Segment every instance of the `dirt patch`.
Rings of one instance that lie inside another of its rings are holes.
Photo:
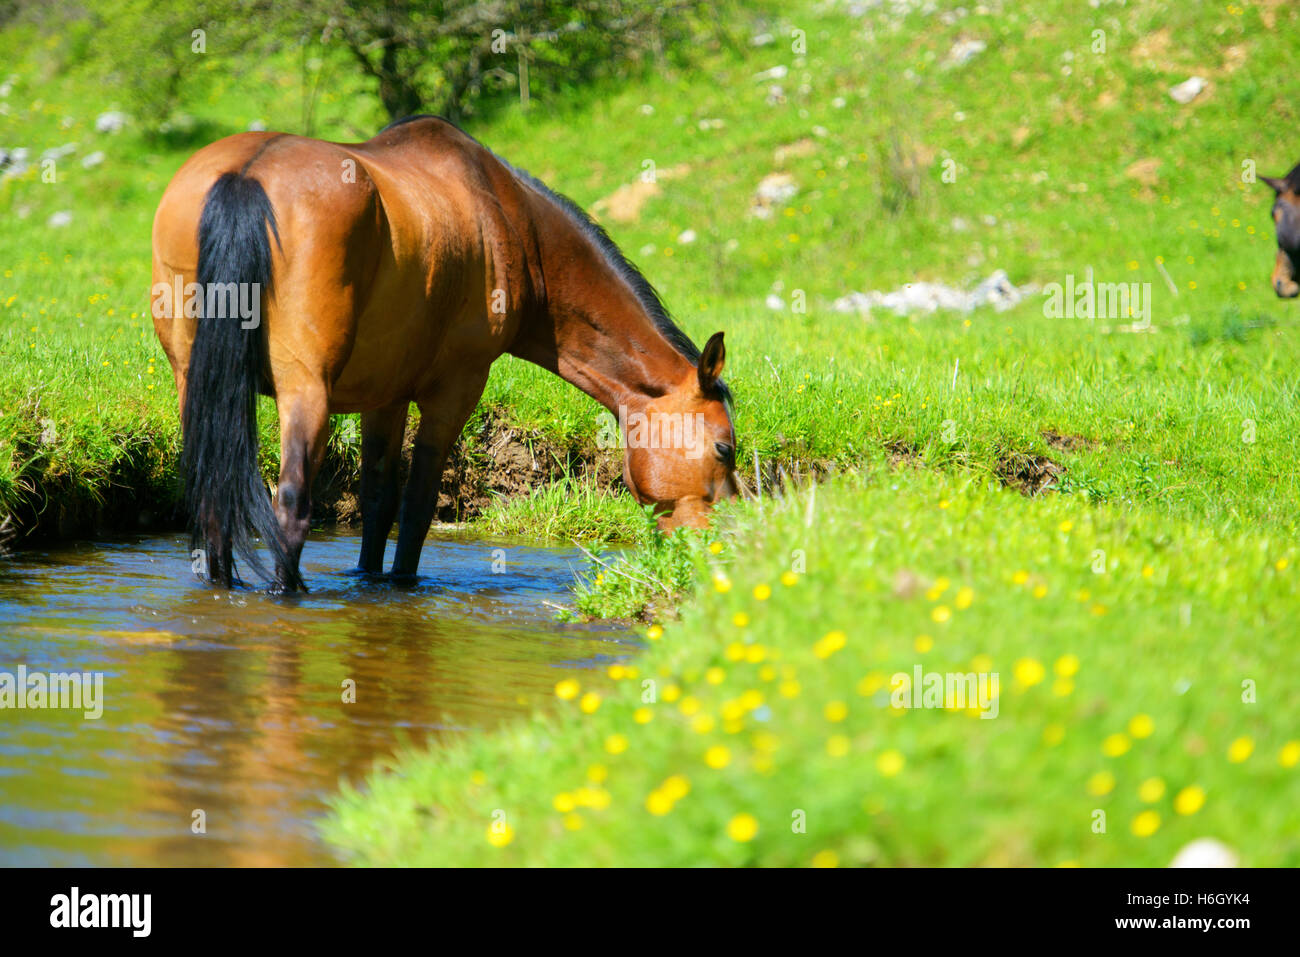
[[[1099,444],[1096,440],[1077,434],[1064,434],[1049,429],[1040,433],[1042,437],[1049,447],[1059,451],[1072,452],[1091,450]]]
[[[999,460],[995,468],[995,473],[1004,486],[1015,489],[1028,497],[1033,497],[1051,488],[1057,480],[1066,470],[1062,465],[1045,456],[1028,455],[1014,452],[1005,455]]]
[[[884,444],[889,453],[888,463],[891,469],[903,467],[916,468],[922,468],[923,460],[917,447],[911,443],[904,440],[894,440]]]
[[[442,522],[461,522],[475,519],[497,500],[531,495],[534,490],[564,478],[591,480],[610,488],[622,488],[622,465],[619,451],[577,446],[566,447],[538,433],[531,433],[509,425],[495,413],[488,413],[481,422],[462,435],[449,454],[441,479],[436,518]],[[336,459],[325,463],[314,494],[313,521],[351,525],[360,523],[359,480],[355,464]],[[418,420],[413,416],[404,440],[404,458],[400,481],[405,483]]]

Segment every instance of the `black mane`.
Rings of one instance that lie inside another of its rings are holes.
[[[522,182],[556,204],[596,247],[608,263],[626,282],[657,329],[677,351],[693,364],[697,364],[700,357],[700,350],[694,343],[674,322],[657,291],[636,265],[629,260],[603,227],[598,223],[578,204],[570,198],[553,190],[543,182],[526,171],[515,166],[493,152],[495,157]],[[424,114],[395,120],[384,127],[381,133],[413,121],[424,119],[437,119],[455,126],[445,118]],[[733,399],[729,390],[719,379],[717,386],[722,400],[730,404]]]

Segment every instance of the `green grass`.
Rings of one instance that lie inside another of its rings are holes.
[[[1248,865],[1300,865],[1300,745],[1288,682],[1297,569],[1294,541],[1262,532],[1236,533],[1177,519],[1137,520],[1130,509],[1058,496],[1028,502],[985,481],[921,473],[895,491],[898,473],[880,471],[865,481],[838,482],[817,491],[811,526],[806,496],[733,517],[719,536],[720,552],[695,550],[702,593],[642,654],[604,674],[580,674],[581,692],[551,715],[435,751],[400,754],[395,773],[376,773],[363,791],[345,789],[325,834],[356,862],[378,865],[808,865],[827,853],[844,865],[1165,865],[1182,845],[1207,834],[1228,842]],[[1001,692],[994,721],[960,711],[891,709],[892,675],[925,671],[997,673]],[[752,840],[733,840],[727,828],[738,815],[752,815],[759,827]],[[677,777],[690,789],[670,807],[654,796]],[[1204,805],[1185,815],[1175,802],[1186,789],[1200,789]],[[1159,817],[1154,833],[1139,836],[1131,828],[1149,810]],[[499,818],[509,827],[506,846],[493,846],[490,826]],[[579,705],[588,691],[601,697],[593,714]],[[1092,831],[1098,810],[1105,812],[1105,833]],[[787,574],[802,551],[805,574]],[[799,811],[807,830],[791,829]],[[842,648],[824,636],[842,632]]]
[[[1057,0],[949,21],[799,1],[760,23],[727,11],[743,36],[767,29],[773,45],[701,47],[693,70],[645,74],[472,123],[473,135],[587,207],[656,166],[660,186],[634,221],[606,223],[697,341],[724,328],[743,470],[768,475],[766,500],[729,509],[711,537],[656,538],[632,501],[578,481],[495,506],[479,523],[488,533],[626,542],[628,550],[576,587],[572,615],[657,618],[665,630],[635,661],[636,679],[580,678],[605,696],[592,716],[566,701],[529,722],[430,753],[412,750],[341,798],[327,834],[360,863],[811,863],[821,851],[846,864],[1162,864],[1193,837],[1220,836],[1250,863],[1296,864],[1297,771],[1278,760],[1297,727],[1286,622],[1295,604],[1300,313],[1271,295],[1270,191],[1242,180],[1243,164],[1277,175],[1297,160],[1284,132],[1300,127],[1293,89],[1300,12],[1283,5],[1135,2],[1098,8]],[[76,43],[0,33],[0,57],[22,76],[0,121],[0,142],[41,150],[73,138],[84,144],[50,185],[33,174],[0,185],[0,501],[0,511],[130,486],[143,498],[175,501],[176,417],[170,376],[145,319],[151,211],[169,176],[201,142],[145,137],[138,122],[112,138],[91,133],[95,114],[113,106],[94,61],[75,57]],[[929,279],[969,288],[1000,267],[1019,285],[1081,279],[1152,284],[1152,330],[1125,332],[1126,319],[1050,319],[1037,295],[1010,311],[862,319],[830,308],[845,293]],[[206,138],[262,119],[272,128],[299,129],[302,87],[297,58],[246,64],[231,53],[201,71],[186,107]],[[482,408],[565,449],[595,444],[599,409],[587,398],[539,369],[505,358],[494,367]],[[990,722],[940,710],[893,714],[880,683],[920,662],[930,671],[999,671],[1000,716]],[[321,103],[316,135],[352,140],[381,124],[373,99],[339,70]],[[770,220],[747,215],[757,183],[774,170],[792,174],[800,192]],[[810,515],[805,492],[775,502],[769,480],[776,465],[792,476],[835,469]],[[1043,496],[1029,500],[1001,483],[1038,456],[1063,467]],[[646,799],[676,774],[691,787],[666,815],[651,814]],[[1101,747],[1141,714],[1155,729],[1112,758]],[[1212,84],[1192,105],[1176,105],[1166,90],[1195,73]],[[722,712],[748,690],[764,696],[729,733]],[[988,43],[967,66],[943,65],[961,38]],[[1179,815],[1172,799],[1189,786],[1205,790],[1204,808]],[[501,810],[514,839],[494,848],[485,829]],[[689,696],[716,724],[701,733],[679,706]],[[276,435],[264,404],[264,468],[273,473]],[[727,837],[736,814],[758,820],[752,841]],[[838,629],[845,646],[822,660],[815,642]],[[802,290],[807,311],[766,307],[772,291],[787,303]],[[1144,808],[1161,817],[1148,837],[1131,830]],[[765,661],[730,661],[731,648],[764,648]],[[93,147],[109,154],[93,171],[75,161]],[[703,763],[711,746],[730,749],[725,768]],[[1245,761],[1226,758],[1239,738],[1255,742]],[[1152,777],[1165,789],[1149,803],[1136,790]],[[556,812],[583,782],[585,807]],[[47,217],[66,208],[74,225],[51,230]],[[656,681],[656,704],[641,704],[643,679]],[[1095,809],[1107,811],[1106,835],[1091,832]],[[790,72],[777,82],[754,77],[778,64]],[[806,834],[790,832],[793,811],[806,811]],[[1070,450],[1049,446],[1047,432],[1074,438]],[[792,30],[804,31],[807,53],[791,53]],[[606,752],[611,734],[627,737],[625,753]],[[1255,681],[1256,704],[1242,701],[1242,681]],[[725,566],[729,592],[711,584]]]

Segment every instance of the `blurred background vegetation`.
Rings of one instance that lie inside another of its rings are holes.
[[[457,120],[517,100],[526,108],[537,95],[572,89],[601,76],[679,64],[694,44],[730,42],[716,5],[700,0],[449,0],[328,0],[183,0],[161,4],[148,0],[0,0],[0,28],[29,25],[44,37],[61,37],[59,69],[79,60],[97,69],[109,84],[123,93],[126,108],[153,124],[164,135],[188,122],[178,111],[193,95],[197,76],[209,57],[228,70],[244,70],[264,59],[300,49],[303,134],[313,134],[321,91],[351,73],[374,97],[385,121],[419,113],[436,113]]]

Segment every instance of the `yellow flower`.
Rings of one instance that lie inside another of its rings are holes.
[[[1146,803],[1154,803],[1164,796],[1166,789],[1165,781],[1158,777],[1152,777],[1142,782],[1138,789],[1138,795],[1141,800]]]
[[[611,679],[617,681],[623,678],[626,670],[624,665],[616,663],[609,666],[607,673]]]
[[[657,640],[661,638],[663,633],[663,629],[658,623],[650,626],[647,632],[647,638],[651,640]]]
[[[1080,663],[1078,657],[1072,654],[1068,654],[1058,658],[1054,665],[1054,671],[1059,676],[1065,678],[1073,677],[1078,672]]]
[[[939,605],[934,608],[931,613],[931,619],[937,623],[943,623],[948,621],[951,617],[951,611],[949,607],[945,605]]]
[[[799,577],[794,571],[786,571],[780,576],[780,580],[783,585],[787,587],[791,587],[797,583]]]
[[[715,745],[706,751],[704,757],[705,762],[710,768],[719,769],[726,767],[731,762],[731,754],[727,747],[719,745]]]
[[[715,575],[713,583],[716,591],[720,593],[725,593],[731,590],[732,584],[730,580],[724,575]]]
[[[753,590],[754,597],[759,601],[765,601],[770,597],[772,590],[770,586],[766,584],[758,584]]]
[[[745,660],[750,663],[759,663],[766,659],[767,653],[766,649],[761,645],[756,644],[748,647],[745,653]]]
[[[1059,678],[1054,681],[1052,688],[1053,695],[1059,697],[1065,697],[1070,695],[1074,689],[1074,684],[1072,680],[1068,678]]]
[[[750,619],[748,614],[744,612],[736,612],[732,618],[733,625],[737,627],[743,628],[748,626]]]
[[[1151,809],[1140,813],[1133,819],[1131,826],[1132,833],[1139,837],[1147,837],[1155,833],[1161,822],[1160,815]]]
[[[1144,713],[1140,713],[1132,718],[1128,725],[1128,732],[1133,738],[1142,739],[1149,737],[1154,731],[1155,727],[1153,719],[1148,715]]]
[[[843,631],[835,630],[829,632],[816,642],[813,650],[817,657],[825,659],[845,646],[847,637]]]
[[[599,784],[604,782],[608,776],[608,769],[602,764],[596,763],[589,766],[587,770],[587,779],[593,783]]]
[[[568,813],[574,810],[576,806],[576,802],[572,794],[566,792],[562,792],[553,798],[553,806],[556,811],[562,813]]]
[[[1283,745],[1279,752],[1278,759],[1279,764],[1285,768],[1291,768],[1300,763],[1300,741],[1292,740]]]
[[[595,692],[588,692],[580,699],[579,706],[582,711],[587,714],[592,714],[599,709],[602,700],[600,695]]]
[[[958,610],[964,610],[970,607],[973,602],[974,594],[974,590],[968,586],[964,586],[958,590],[953,603]]]
[[[1117,757],[1122,755],[1132,748],[1130,740],[1124,733],[1115,733],[1108,736],[1102,743],[1102,750],[1105,755],[1112,757]]]
[[[579,830],[583,825],[583,820],[581,816],[575,813],[570,813],[565,816],[563,820],[564,827],[568,830],[573,831]]]
[[[693,696],[684,697],[678,707],[681,714],[687,717],[694,716],[700,709],[700,702]]]
[[[1114,774],[1108,771],[1101,771],[1094,774],[1089,778],[1086,786],[1089,793],[1095,796],[1103,796],[1111,792],[1115,786],[1116,780]]]
[[[715,542],[710,543],[708,547],[710,552],[715,555],[720,554],[723,549],[723,546],[721,542],[713,541]]]
[[[707,734],[713,730],[716,725],[715,719],[710,715],[706,713],[700,713],[693,718],[691,723],[694,731],[700,734]]]
[[[885,777],[892,777],[897,775],[903,768],[905,764],[905,757],[901,752],[895,749],[888,749],[877,756],[876,765],[880,774]]]
[[[669,704],[679,699],[681,695],[681,690],[679,686],[675,684],[670,684],[663,689],[662,696],[663,700]]]
[[[559,681],[555,687],[555,694],[563,700],[571,700],[577,696],[580,690],[580,685],[578,681],[572,678]]]
[[[742,813],[733,817],[727,826],[728,836],[734,841],[743,843],[752,840],[757,834],[759,827],[758,821],[752,814]]]
[[[1027,581],[1029,576],[1027,571],[1019,570],[1013,574],[1012,579],[1013,583],[1019,585],[1023,584]]]
[[[839,864],[839,859],[837,854],[831,850],[823,850],[814,855],[811,864],[812,868],[837,868]]]
[[[635,722],[639,724],[648,724],[653,718],[653,710],[645,705],[635,710],[633,716]]]
[[[688,779],[681,775],[673,775],[668,778],[662,783],[661,788],[662,792],[674,801],[679,800],[687,795],[690,790],[690,785]]]
[[[1282,558],[1277,560],[1275,564],[1275,568],[1279,571],[1285,570],[1288,566],[1289,563],[1287,558]]]
[[[839,758],[846,756],[851,751],[851,741],[847,736],[840,734],[836,734],[827,739],[826,750],[829,756]]]
[[[1198,786],[1193,785],[1183,788],[1174,799],[1174,807],[1176,812],[1181,815],[1190,815],[1195,813],[1204,805],[1206,797],[1204,790]]]
[[[1233,741],[1229,747],[1227,754],[1228,760],[1233,763],[1241,763],[1247,760],[1253,752],[1255,745],[1253,739],[1247,736],[1243,736]]]
[[[1039,584],[1034,587],[1032,591],[1033,597],[1040,599],[1046,596],[1048,589],[1046,585]]]
[[[488,827],[486,833],[488,842],[495,847],[503,847],[509,844],[513,840],[514,834],[513,828],[507,824],[500,826],[495,823]]]
[[[620,733],[616,733],[608,736],[605,741],[604,747],[607,752],[612,755],[616,755],[624,753],[628,747],[628,740],[626,736]]]
[[[994,662],[989,655],[980,653],[973,657],[970,664],[972,670],[978,673],[990,673],[994,666]]]
[[[842,721],[847,717],[848,711],[847,705],[841,701],[832,701],[827,703],[824,709],[824,715],[826,719],[831,722],[838,722]]]
[[[797,680],[784,680],[778,687],[778,691],[784,698],[794,698],[798,696],[801,691],[801,686]]]
[[[868,697],[876,693],[884,684],[885,679],[882,673],[876,672],[871,672],[862,678],[857,684],[856,689],[858,694],[865,697]]]
[[[665,815],[672,810],[674,802],[668,795],[659,790],[655,790],[648,795],[645,805],[647,810],[652,814],[659,816]]]
[[[1072,521],[1068,520],[1064,520],[1059,523],[1059,530],[1064,533],[1067,533],[1071,531],[1073,527]]]
[[[1017,682],[1025,687],[1031,687],[1041,682],[1045,676],[1045,670],[1042,664],[1035,659],[1021,658],[1013,665],[1013,674]]]
[[[914,646],[916,651],[923,654],[932,650],[934,643],[932,637],[925,635],[920,635],[915,639]]]
[[[746,648],[744,644],[738,641],[733,641],[727,647],[724,653],[726,658],[731,661],[736,662],[743,660],[746,654]]]

